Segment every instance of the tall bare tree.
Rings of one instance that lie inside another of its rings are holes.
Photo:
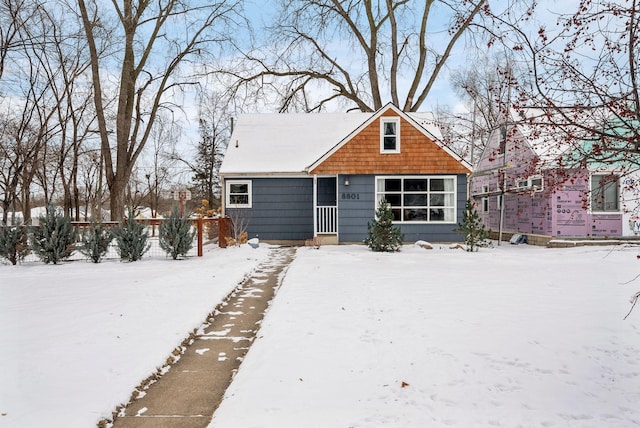
[[[226,110],[227,102],[219,93],[201,91],[199,105],[199,130],[200,138],[194,146],[195,153],[192,160],[176,154],[176,158],[185,164],[191,175],[191,180],[194,184],[192,191],[194,198],[206,199],[209,207],[215,209],[220,206],[220,184],[219,171],[231,132],[231,113]]]
[[[445,68],[456,46],[460,45],[471,32],[490,28],[498,32],[494,24],[502,21],[511,22],[518,17],[513,6],[501,13],[502,17],[497,20],[488,0],[386,0],[382,1],[362,0],[281,0],[280,5],[281,12],[275,24],[269,29],[273,36],[267,47],[260,47],[246,54],[236,76],[239,80],[238,88],[253,86],[257,93],[276,87],[281,97],[281,110],[300,109],[310,111],[322,109],[327,103],[338,99],[360,111],[374,111],[390,100],[405,111],[416,111],[421,107]],[[525,7],[523,12],[526,17],[530,10]]]
[[[61,99],[55,97],[56,77],[63,64],[59,62],[50,62],[47,55],[51,45],[62,41],[51,35],[60,34],[62,27],[52,16],[45,3],[37,2],[30,2],[11,19],[23,19],[22,24],[18,26],[13,50],[4,58],[5,64],[9,61],[10,69],[6,69],[0,88],[8,96],[0,99],[0,104],[3,110],[1,119],[5,122],[7,134],[3,140],[3,153],[10,158],[2,162],[5,168],[2,172],[2,203],[5,221],[8,207],[17,202],[26,222],[30,217],[30,204],[32,185],[36,177],[44,178],[48,159],[46,155],[49,143],[57,138],[60,130],[60,124],[56,118]],[[45,181],[40,181],[46,196],[49,189]],[[69,89],[63,85],[61,90],[64,94]]]
[[[179,108],[170,99],[186,85],[195,84],[196,80],[188,77],[190,61],[207,58],[217,46],[225,41],[238,30],[236,19],[240,10],[241,0],[196,1],[170,0],[128,0],[105,2],[78,0],[79,11],[83,21],[90,55],[96,112],[107,183],[110,191],[110,206],[112,219],[121,219],[124,213],[126,188],[137,159],[150,137],[151,131],[159,111]],[[115,38],[110,41],[114,54],[109,57],[100,57],[98,47],[103,31],[109,24],[108,18],[113,16]],[[109,91],[104,86],[108,79],[103,74],[107,64],[111,70],[117,71],[117,86],[114,113],[110,114],[108,107]],[[115,133],[115,146],[112,153],[109,136],[111,132]]]
[[[23,93],[20,89],[20,76],[31,75],[23,71],[24,53],[29,42],[25,30],[29,25],[37,7],[37,3],[18,0],[0,0],[0,7],[0,206],[2,210],[2,222],[7,223],[8,210],[10,206],[14,207],[19,198],[18,193],[22,174],[26,166],[24,154],[33,154],[31,150],[24,147],[22,135],[24,136],[27,128],[22,120],[18,120],[18,115],[22,113],[20,104],[9,102],[15,95],[19,96]],[[8,64],[10,72],[6,74]]]
[[[519,108],[536,107],[545,112],[532,122],[552,144],[563,144],[566,148],[562,156],[557,159],[557,163],[565,166],[564,171],[587,165],[605,170],[614,170],[617,175],[636,173],[640,170],[640,0],[579,0],[573,12],[560,14],[554,26],[542,22],[533,34],[518,26],[512,26],[512,38],[502,40],[522,55],[522,62],[531,78],[525,85],[520,81],[517,87],[521,94],[515,106]],[[626,190],[639,193],[636,179],[632,179]],[[634,307],[640,298],[639,292],[631,296]]]
[[[556,25],[549,29],[545,24],[540,25],[534,37],[514,26],[514,34],[518,36],[513,42],[515,48],[521,52],[528,72],[532,77],[527,84],[517,86],[521,93],[519,105],[526,107],[533,106],[542,108],[547,113],[539,125],[553,128],[555,135],[566,143],[570,143],[575,154],[573,159],[577,162],[593,161],[627,166],[630,171],[640,168],[640,0],[609,1],[605,0],[580,0],[574,13],[560,15]]]
[[[88,55],[83,54],[85,46],[82,27],[70,8],[61,4],[48,10],[42,7],[37,19],[33,20],[37,25],[30,25],[29,33],[37,32],[32,39],[36,40],[41,39],[41,43],[32,43],[29,57],[37,61],[38,68],[45,75],[49,85],[50,98],[47,102],[54,107],[55,112],[51,120],[51,126],[57,129],[55,138],[47,138],[44,148],[51,161],[44,161],[40,168],[40,181],[46,193],[53,194],[53,189],[62,189],[63,208],[65,213],[78,219],[80,215],[80,196],[78,186],[78,164],[81,147],[86,139],[95,117],[91,104],[91,89],[86,72],[89,67]]]
[[[148,156],[145,156],[144,174],[147,187],[145,194],[153,218],[157,217],[159,211],[161,196],[169,187],[174,177],[176,160],[174,154],[182,133],[182,129],[179,124],[175,122],[173,118],[165,114],[160,114],[153,129],[151,137],[151,145],[147,147],[153,149],[147,151]]]
[[[28,0],[0,0],[0,81],[3,77],[6,65],[11,52],[24,46],[25,42],[23,35],[23,31],[28,24],[34,12],[36,3]]]
[[[516,80],[515,65],[509,54],[494,54],[482,52],[472,56],[471,64],[451,72],[451,82],[456,92],[467,105],[469,110],[456,113],[443,109],[437,112],[439,121],[443,130],[445,143],[452,145],[465,145],[463,150],[458,149],[458,153],[464,154],[469,161],[473,163],[485,147],[491,132],[498,128],[506,118],[516,92],[511,89],[515,84]]]

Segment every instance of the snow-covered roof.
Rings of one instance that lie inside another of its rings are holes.
[[[552,127],[548,117],[542,109],[530,108],[523,111],[510,110],[510,118],[511,122],[518,130],[527,145],[540,160],[542,165],[548,165],[554,163],[570,146],[560,133],[556,129]],[[498,128],[495,132],[500,132]]]
[[[306,169],[356,130],[377,113],[369,113],[354,112],[350,113],[311,113],[289,114],[245,114],[240,116],[231,137],[220,171],[222,175],[249,173],[278,174],[295,174],[305,173]],[[411,113],[407,115],[436,138],[442,136],[431,113]]]

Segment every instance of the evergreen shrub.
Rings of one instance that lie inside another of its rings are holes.
[[[94,263],[99,263],[103,258],[108,250],[109,246],[113,239],[113,233],[101,223],[91,223],[88,229],[86,229],[82,235],[79,251]]]
[[[395,252],[400,250],[404,237],[399,228],[393,225],[393,214],[391,208],[385,199],[381,199],[376,210],[376,217],[373,221],[368,223],[368,236],[364,242],[373,252]]]
[[[180,256],[185,256],[193,246],[193,240],[196,232],[191,230],[191,222],[185,217],[180,217],[179,210],[175,207],[168,218],[161,223],[159,233],[159,244],[162,249],[175,260]]]
[[[26,226],[19,224],[13,225],[0,225],[0,257],[5,258],[14,265],[21,261],[31,252],[28,243],[28,235]]]
[[[76,232],[73,227],[69,218],[51,205],[47,207],[45,216],[39,216],[39,227],[33,227],[30,238],[31,247],[36,256],[46,264],[51,263],[56,264],[69,258],[75,250]]]
[[[471,200],[467,200],[463,216],[463,221],[458,226],[456,231],[464,235],[464,241],[467,246],[467,251],[472,252],[477,251],[479,247],[487,247],[489,244],[487,240],[489,235],[489,231],[484,226],[480,219],[479,215]]]
[[[117,245],[117,250],[121,259],[132,262],[141,259],[144,254],[149,250],[151,244],[148,241],[149,235],[144,226],[136,221],[133,211],[129,209],[128,219],[112,229],[112,233]]]

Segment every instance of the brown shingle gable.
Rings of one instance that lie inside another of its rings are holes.
[[[400,125],[400,153],[384,154],[380,153],[380,118],[378,117],[362,129],[349,140],[309,172],[313,174],[466,174],[471,172],[463,164],[421,131],[405,118],[401,116]],[[399,115],[392,109],[387,109],[379,116],[390,117]]]

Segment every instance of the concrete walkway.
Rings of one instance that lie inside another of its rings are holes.
[[[295,248],[277,248],[272,250],[269,260],[259,265],[255,272],[232,292],[198,333],[179,360],[170,367],[169,371],[142,393],[141,397],[128,404],[115,419],[113,428],[203,428],[207,427],[225,392],[255,337],[265,313],[281,282],[285,271],[295,254]]]

